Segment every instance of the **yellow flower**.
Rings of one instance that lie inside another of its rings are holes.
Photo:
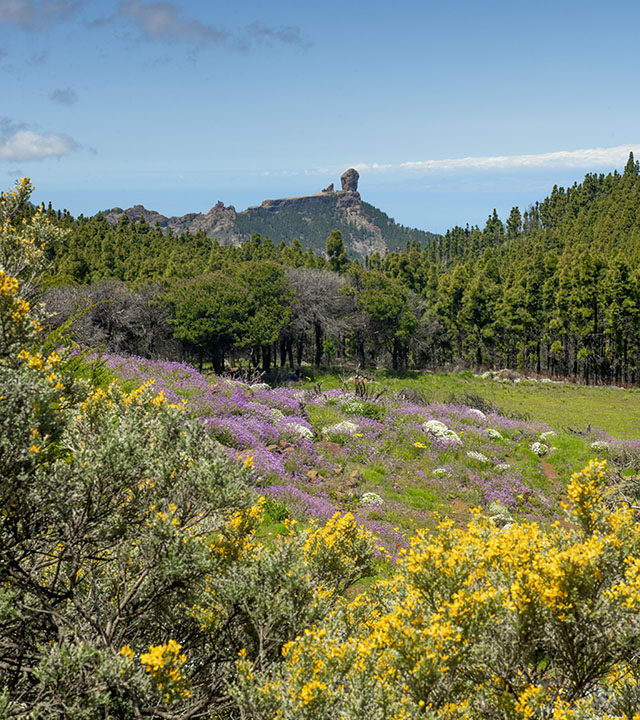
[[[121,649],[119,654],[125,657],[130,660],[131,660],[135,657],[135,653],[131,648],[129,644],[127,642]]]

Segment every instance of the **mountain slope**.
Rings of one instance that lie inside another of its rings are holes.
[[[104,213],[106,220],[115,224],[125,215],[131,219],[143,218],[152,226],[158,225],[163,229],[170,229],[175,233],[204,231],[209,237],[218,239],[221,243],[238,245],[256,233],[269,238],[276,243],[285,242],[298,238],[304,246],[313,248],[315,252],[324,250],[327,236],[334,229],[341,230],[346,248],[350,255],[363,257],[377,252],[384,254],[389,250],[403,249],[409,241],[422,243],[435,236],[431,233],[405,227],[396,223],[383,212],[362,200],[357,190],[358,172],[351,168],[342,175],[342,189],[336,192],[332,185],[318,193],[306,196],[269,200],[240,212],[219,202],[206,213],[190,213],[180,217],[167,217],[138,205],[128,209],[114,208]]]

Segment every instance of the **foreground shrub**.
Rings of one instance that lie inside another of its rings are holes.
[[[436,534],[418,533],[399,564],[397,575],[350,602],[345,602],[326,619],[283,648],[284,663],[261,673],[246,657],[239,660],[240,682],[234,690],[248,717],[257,718],[505,718],[631,718],[640,705],[638,648],[640,633],[640,533],[633,509],[606,510],[606,463],[594,461],[570,480],[569,495],[573,502],[571,530],[555,526],[546,531],[535,523],[515,523],[501,529],[489,520],[478,515],[465,530],[456,529],[450,521],[442,522]]]
[[[282,647],[330,612],[342,592],[370,570],[375,557],[371,539],[354,525],[353,518],[336,518],[331,526],[290,531],[267,547],[256,537],[264,509],[249,490],[254,478],[248,461],[232,463],[201,422],[188,421],[181,405],[172,404],[148,382],[128,393],[115,383],[98,389],[73,377],[62,352],[44,352],[39,308],[30,299],[46,240],[56,232],[37,213],[28,224],[18,219],[28,211],[29,184],[25,182],[0,202],[3,225],[0,234],[0,320],[3,331],[0,368],[0,717],[45,718],[222,717],[239,713],[226,689],[233,680],[238,653],[263,670],[280,660]]]

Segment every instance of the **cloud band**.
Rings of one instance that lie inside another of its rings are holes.
[[[640,144],[632,144],[606,148],[581,149],[572,151],[560,151],[548,153],[507,156],[486,156],[457,158],[434,160],[408,161],[396,164],[362,163],[353,165],[357,170],[371,172],[436,171],[508,170],[546,168],[584,168],[607,167],[624,165],[630,152],[640,155]]]

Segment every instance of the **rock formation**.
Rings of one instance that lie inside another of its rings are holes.
[[[347,250],[350,254],[363,257],[378,252],[383,255],[390,249],[404,247],[409,239],[425,240],[427,233],[397,226],[394,221],[379,211],[374,215],[375,208],[362,201],[358,189],[359,172],[351,167],[341,177],[341,190],[335,190],[333,182],[318,193],[303,196],[264,200],[262,204],[237,212],[235,208],[219,202],[206,213],[191,213],[178,217],[167,217],[138,205],[128,209],[114,208],[104,213],[106,220],[116,224],[125,213],[132,220],[143,218],[153,227],[157,225],[164,231],[170,230],[175,234],[202,231],[224,244],[239,244],[257,233],[276,242],[283,240],[289,243],[295,236],[305,245],[311,245],[316,252],[324,252],[328,235],[335,228],[342,232]]]
[[[357,192],[358,186],[359,175],[358,171],[353,168],[349,168],[341,177],[342,191]]]

